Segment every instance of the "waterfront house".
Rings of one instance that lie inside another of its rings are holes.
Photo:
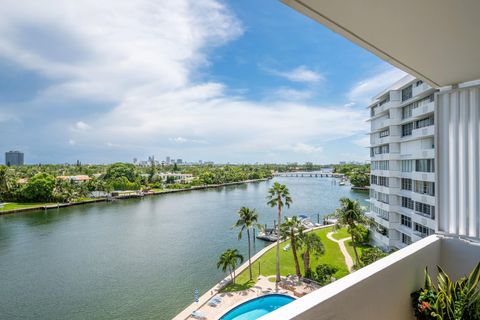
[[[91,178],[87,175],[75,175],[73,176],[57,176],[57,179],[70,181],[74,183],[81,183],[89,181]]]

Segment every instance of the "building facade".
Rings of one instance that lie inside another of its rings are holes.
[[[387,250],[394,248],[401,248],[436,232],[435,211],[435,173],[434,116],[435,90],[425,83],[410,76],[406,76],[390,88],[376,96],[369,107],[371,128],[370,135],[371,175],[370,208],[368,214],[375,222],[371,229],[373,242]]]
[[[24,164],[24,153],[23,153],[19,151],[9,151],[5,153],[5,164],[8,166],[19,166]]]

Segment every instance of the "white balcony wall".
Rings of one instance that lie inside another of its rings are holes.
[[[428,84],[424,83],[420,84],[422,85],[416,86],[414,83],[412,90],[412,95],[415,96],[419,95],[425,92],[426,91],[431,89],[431,88]]]
[[[480,89],[478,85],[438,93],[436,113],[437,159],[438,184],[438,231],[478,238],[480,237],[480,146]]]
[[[427,265],[432,276],[435,277],[436,265],[440,265],[454,280],[469,273],[480,259],[480,247],[456,238],[444,238],[434,235],[425,238],[345,277],[281,308],[259,319],[262,320],[275,320],[282,319],[308,320],[353,319],[359,320],[382,319],[396,320],[405,319],[414,319],[410,297],[410,293],[423,286],[424,278],[424,270]],[[388,239],[400,247],[401,242]]]
[[[426,127],[412,130],[412,138],[419,138],[423,137],[432,136],[434,135],[434,125],[433,125]]]
[[[430,113],[433,113],[434,111],[434,102],[431,102],[427,104],[416,108],[412,110],[412,117],[416,117],[415,118],[424,116]]]

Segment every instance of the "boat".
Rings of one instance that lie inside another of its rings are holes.
[[[269,228],[267,228],[262,231],[260,231],[256,237],[258,239],[266,241],[275,242],[278,240],[278,237],[276,233],[276,230]]]
[[[344,181],[340,181],[339,184],[339,186],[345,186],[345,182]]]

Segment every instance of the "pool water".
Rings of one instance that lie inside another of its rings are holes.
[[[275,310],[295,300],[294,298],[285,295],[275,294],[271,294],[248,301],[236,307],[220,318],[220,320],[254,320]]]

